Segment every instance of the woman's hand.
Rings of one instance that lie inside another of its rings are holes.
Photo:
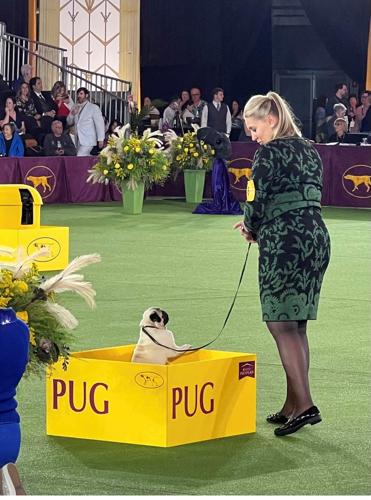
[[[254,239],[251,232],[246,229],[243,221],[238,221],[233,227],[233,229],[238,230],[243,238],[248,242],[251,243],[256,243],[256,239],[255,241]]]

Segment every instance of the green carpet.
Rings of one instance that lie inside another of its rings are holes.
[[[27,493],[36,495],[107,495],[178,495],[371,495],[370,446],[371,404],[370,334],[371,314],[370,300],[371,278],[370,211],[362,210],[326,208],[324,214],[332,238],[332,258],[323,287],[318,320],[309,324],[309,338],[311,346],[311,383],[314,400],[321,410],[324,422],[314,427],[307,426],[293,436],[275,438],[272,426],[265,422],[266,413],[278,410],[285,396],[285,380],[273,340],[261,320],[257,281],[257,248],[253,247],[239,297],[226,330],[214,348],[258,353],[257,417],[257,432],[250,435],[228,438],[167,449],[92,441],[49,437],[45,433],[45,381],[34,378],[21,381],[18,393],[23,439],[18,465]],[[70,226],[70,257],[95,252],[101,253],[103,263],[84,269],[84,276],[92,281],[97,292],[97,311],[90,312],[79,297],[69,296],[63,300],[80,321],[73,350],[136,343],[142,311],[151,305],[159,305],[170,313],[170,329],[175,332],[178,343],[203,344],[219,331],[233,296],[241,270],[246,247],[241,237],[231,227],[240,217],[192,215],[190,207],[179,201],[146,200],[142,216],[123,216],[119,204],[43,206],[41,223]]]

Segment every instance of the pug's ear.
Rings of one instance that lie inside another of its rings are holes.
[[[161,310],[163,318],[163,322],[165,326],[168,323],[169,319],[169,317],[166,311]]]
[[[155,310],[149,317],[152,322],[154,323],[158,322],[159,323],[161,322],[161,318],[157,312]]]

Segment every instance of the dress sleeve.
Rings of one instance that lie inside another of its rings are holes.
[[[244,211],[244,224],[246,228],[256,236],[265,216],[265,211],[267,203],[271,195],[271,189],[275,171],[275,167],[274,152],[272,148],[268,146],[263,146],[257,150],[254,158],[251,179],[248,184],[248,193]]]

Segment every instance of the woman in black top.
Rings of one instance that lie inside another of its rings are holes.
[[[275,340],[286,376],[287,386],[286,400],[279,411],[268,416],[266,421],[283,425],[275,430],[275,435],[282,436],[295,432],[308,423],[312,425],[321,421],[319,409],[313,404],[309,382],[309,347],[306,333],[308,320],[316,320],[322,282],[330,257],[330,239],[321,214],[321,195],[323,178],[322,163],[317,151],[309,141],[303,138],[288,104],[276,93],[268,91],[268,95],[253,96],[244,107],[244,118],[253,140],[261,144],[254,157],[251,178],[248,182],[247,198],[244,220],[234,226],[248,242],[257,242],[259,246],[259,282],[262,317]]]
[[[13,96],[9,96],[6,100],[2,119],[0,121],[0,127],[3,127],[4,124],[10,123],[14,123],[18,132],[24,134],[26,129],[25,126],[25,117],[23,113],[17,110],[16,105],[16,101]]]

